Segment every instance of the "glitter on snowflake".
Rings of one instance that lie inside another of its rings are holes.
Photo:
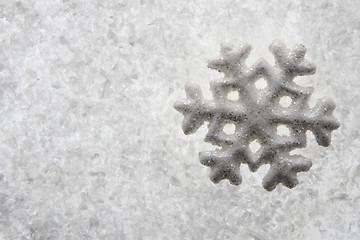
[[[311,161],[300,155],[291,155],[289,151],[306,146],[306,131],[309,130],[313,132],[318,144],[322,146],[329,146],[331,139],[331,132],[339,127],[339,122],[331,115],[336,105],[330,100],[320,100],[314,108],[309,108],[308,101],[312,92],[312,88],[298,86],[293,81],[294,77],[314,74],[316,69],[314,65],[304,60],[306,50],[303,45],[297,45],[293,50],[288,50],[284,44],[279,41],[274,41],[269,48],[275,59],[275,65],[271,66],[262,58],[250,68],[246,66],[245,61],[251,51],[251,45],[242,45],[236,52],[231,45],[221,45],[221,59],[210,61],[207,66],[225,74],[224,79],[212,81],[210,85],[213,96],[213,101],[204,100],[199,86],[194,84],[187,84],[185,88],[187,98],[174,104],[175,109],[184,115],[182,127],[185,134],[194,133],[205,121],[209,121],[208,130],[205,141],[220,147],[220,149],[200,153],[199,157],[202,164],[211,168],[211,180],[215,183],[227,178],[231,184],[237,185],[241,184],[240,163],[248,164],[250,170],[254,172],[263,164],[270,164],[270,168],[263,180],[263,187],[271,192],[280,182],[291,189],[298,184],[297,173],[308,171],[312,165]],[[235,128],[234,133],[227,132],[223,127],[231,123]],[[251,150],[251,144],[259,142],[260,147],[254,154]],[[278,129],[283,129],[284,134],[279,134]]]

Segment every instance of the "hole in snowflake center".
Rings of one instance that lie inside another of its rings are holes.
[[[239,99],[239,95],[238,91],[230,91],[227,96],[228,99],[234,101],[240,100]]]
[[[281,106],[282,107],[287,107],[285,108],[289,107],[292,102],[292,101],[291,97],[287,96],[283,96],[282,98],[281,96],[279,103]]]
[[[228,135],[231,135],[235,133],[235,128],[236,130],[235,124],[229,123],[227,124],[225,124],[225,126],[223,128],[224,133]]]
[[[257,139],[253,140],[249,145],[250,149],[252,153],[255,153],[260,150],[261,146]]]
[[[284,125],[279,125],[277,128],[277,135],[281,136],[285,136],[289,137],[290,135],[290,131],[288,127]]]
[[[257,90],[262,90],[266,88],[267,86],[268,85],[266,80],[262,78],[261,78],[255,82],[255,86]]]

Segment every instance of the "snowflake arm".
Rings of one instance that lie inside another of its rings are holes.
[[[289,51],[281,41],[274,41],[269,48],[275,59],[275,65],[271,66],[262,58],[249,68],[245,65],[245,61],[252,47],[246,44],[240,46],[239,50],[235,51],[232,46],[223,44],[221,48],[221,58],[208,62],[208,67],[219,71],[225,74],[225,78],[210,82],[213,100],[209,101],[203,99],[200,87],[194,84],[188,84],[185,88],[187,98],[174,104],[174,108],[184,115],[183,130],[185,134],[194,133],[205,121],[209,122],[208,131],[204,140],[221,148],[214,151],[200,152],[199,157],[202,164],[211,168],[210,179],[215,183],[227,178],[231,184],[239,185],[242,180],[240,173],[240,164],[248,164],[250,171],[255,171],[263,164],[270,164],[270,168],[263,180],[263,185],[266,190],[271,191],[280,183],[290,188],[298,184],[297,173],[308,171],[313,163],[300,155],[289,155],[290,151],[296,148],[302,148],[306,146],[306,131],[311,130],[320,146],[329,146],[331,139],[331,132],[339,127],[339,123],[332,115],[335,105],[331,100],[320,101],[314,108],[309,108],[308,101],[312,92],[312,88],[301,87],[293,82],[293,77],[314,74],[316,70],[315,66],[304,59],[306,48],[302,45],[298,45]],[[276,129],[279,123],[289,127],[290,136],[278,136]],[[255,82],[262,77],[269,84],[262,92],[255,87]],[[226,124],[235,124],[235,134],[226,134],[223,129]],[[250,148],[250,143],[256,139],[261,146],[257,152],[253,153]],[[226,97],[230,91],[238,91],[239,99],[235,101],[230,100]],[[292,103],[287,107],[281,106],[280,99],[284,96],[290,97]]]
[[[209,61],[208,66],[210,68],[224,73],[226,77],[230,76],[234,76],[240,68],[238,67],[241,66],[241,67],[245,66],[245,61],[248,56],[249,55],[251,50],[251,46],[247,44],[243,45],[241,45],[238,51],[233,51],[233,47],[229,44],[221,44],[221,54],[223,57],[215,60]]]
[[[270,51],[274,55],[276,62],[275,66],[282,71],[282,72],[289,80],[293,79],[290,77],[298,76],[311,75],[315,73],[316,69],[315,65],[310,63],[304,59],[306,51],[306,47],[300,44],[295,46],[294,50],[289,51],[283,43],[279,41],[274,41],[270,46]]]
[[[203,165],[210,167],[211,169],[210,179],[215,183],[217,183],[224,179],[228,179],[232,185],[240,185],[242,181],[242,177],[241,177],[239,168],[241,163],[239,158],[233,157],[234,155],[233,153],[229,154],[229,150],[224,152],[220,151],[201,152],[199,155],[200,161]]]
[[[335,108],[335,103],[331,100],[323,100],[318,102],[317,104],[311,112],[311,117],[308,117],[307,121],[309,125],[310,130],[314,133],[317,143],[322,146],[326,147],[330,145],[331,139],[331,132],[336,129],[340,126],[339,122],[332,116],[332,113]]]
[[[331,141],[331,132],[336,129],[340,126],[339,122],[332,116],[332,113],[335,108],[335,104],[330,100],[320,100],[313,109],[306,108],[302,104],[302,111],[303,115],[299,116],[296,108],[291,110],[286,110],[281,112],[277,112],[274,117],[273,120],[278,123],[288,124],[292,124],[293,130],[298,127],[302,128],[304,133],[307,129],[308,130],[312,131],[318,144],[325,147],[329,146]]]
[[[201,125],[213,114],[214,108],[212,104],[204,101],[200,87],[194,84],[193,85],[187,84],[185,88],[187,99],[179,101],[174,104],[175,109],[184,114],[185,117],[183,121],[182,128],[186,135],[196,132]]]
[[[271,165],[270,169],[263,179],[263,186],[266,190],[270,191],[274,190],[278,183],[282,183],[289,188],[295,187],[298,183],[296,175],[299,172],[307,172],[311,168],[312,164],[309,160],[301,156],[297,155],[292,156],[288,155],[279,156],[277,161]]]

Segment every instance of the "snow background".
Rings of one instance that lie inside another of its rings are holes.
[[[360,70],[360,4],[358,0],[300,1],[260,0],[222,1],[119,0],[115,1],[56,0],[22,1],[0,0],[0,239],[243,239],[247,240],[274,239],[360,239],[360,166],[359,162],[360,92],[359,74]],[[308,50],[306,58],[317,65],[317,75],[298,78],[297,83],[315,88],[311,104],[321,97],[331,97],[337,105],[334,114],[342,126],[334,132],[331,147],[324,148],[317,145],[313,136],[309,134],[308,147],[299,151],[313,161],[313,166],[308,173],[298,173],[300,184],[292,190],[280,185],[271,193],[262,188],[261,181],[269,166],[262,166],[257,173],[250,173],[245,165],[241,168],[243,182],[238,188],[224,181],[215,186],[208,178],[210,169],[199,164],[198,152],[211,149],[203,140],[206,130],[204,126],[194,135],[186,136],[181,131],[182,115],[173,109],[173,102],[184,97],[184,84],[189,81],[201,84],[204,92],[209,94],[208,81],[222,76],[206,67],[207,61],[218,56],[221,42],[239,43],[248,41],[254,48],[247,64],[254,63],[260,55],[273,63],[268,47],[274,39],[280,39],[290,47],[298,43],[304,44]]]

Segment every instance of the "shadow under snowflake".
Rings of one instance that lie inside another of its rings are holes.
[[[266,190],[273,191],[279,182],[290,188],[296,186],[298,181],[296,176],[298,172],[307,172],[313,163],[300,155],[289,155],[290,151],[306,146],[306,131],[310,130],[314,133],[317,143],[322,146],[329,146],[331,139],[331,132],[339,127],[339,122],[331,115],[336,105],[330,100],[320,100],[314,108],[309,108],[308,103],[313,88],[302,87],[294,83],[293,79],[297,76],[310,75],[314,74],[316,69],[314,65],[304,60],[306,50],[303,45],[297,45],[293,50],[288,50],[284,44],[279,41],[274,41],[270,46],[270,50],[275,58],[275,65],[271,66],[262,58],[249,68],[244,64],[251,50],[251,45],[242,45],[236,52],[231,45],[221,45],[221,59],[210,61],[207,66],[225,74],[225,78],[210,82],[213,101],[204,100],[199,86],[195,84],[187,84],[185,88],[187,98],[174,104],[175,109],[184,115],[182,127],[185,134],[195,133],[205,121],[209,121],[208,132],[205,141],[222,148],[218,150],[199,153],[200,160],[202,164],[211,168],[211,180],[215,183],[227,178],[231,184],[237,185],[241,184],[240,165],[245,162],[254,173],[262,164],[270,164],[270,168],[263,180],[263,186]],[[254,154],[251,150],[250,144],[256,140],[261,146]],[[235,129],[231,132],[224,131],[224,127],[231,123]],[[285,134],[279,134],[279,129],[285,129]]]

